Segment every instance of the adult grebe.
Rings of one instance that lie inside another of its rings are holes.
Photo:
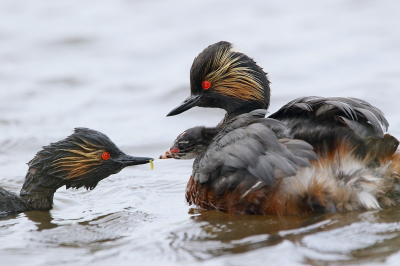
[[[278,139],[301,139],[312,145],[314,151],[319,157],[318,161],[311,162],[311,167],[300,168],[294,176],[277,179],[272,176],[263,179],[275,180],[273,191],[267,183],[256,191],[243,197],[238,187],[227,187],[226,191],[219,193],[208,183],[190,177],[186,194],[195,196],[187,198],[189,202],[212,210],[215,201],[229,202],[226,195],[238,194],[237,199],[244,201],[253,194],[258,196],[246,200],[251,203],[260,204],[259,195],[264,194],[266,203],[259,206],[260,213],[291,214],[299,214],[311,211],[340,211],[364,209],[378,209],[382,206],[397,204],[399,194],[394,184],[398,182],[400,170],[400,154],[395,152],[399,143],[397,139],[385,133],[389,124],[380,110],[363,100],[352,98],[343,98],[303,97],[290,102],[269,117],[282,122],[284,127],[278,124],[272,124],[268,127]],[[233,50],[229,42],[219,42],[208,47],[195,58],[190,73],[191,96],[167,115],[169,116],[178,114],[195,106],[223,108],[228,112],[216,129],[218,131],[229,125],[233,118],[260,108],[268,109],[270,98],[269,80],[263,70],[247,55]],[[250,163],[236,165],[235,171],[241,171],[243,179],[255,177],[248,170]],[[247,213],[246,209],[238,211],[234,208],[226,208],[222,211],[234,213]],[[206,165],[200,165],[201,171],[210,171]],[[213,139],[211,145],[218,140]],[[218,171],[210,174],[218,175]],[[272,197],[277,197],[274,202]]]
[[[53,197],[56,190],[64,185],[68,188],[77,188],[84,187],[87,189],[94,189],[101,180],[113,174],[117,173],[127,166],[149,163],[152,158],[144,157],[135,157],[127,155],[120,150],[106,135],[100,132],[86,128],[76,128],[73,134],[62,140],[43,147],[28,164],[29,168],[19,196],[13,193],[0,188],[0,215],[4,216],[13,213],[35,210],[47,211],[51,209],[53,204]]]

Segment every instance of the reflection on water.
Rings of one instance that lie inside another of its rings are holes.
[[[364,99],[381,108],[391,124],[389,133],[400,137],[399,90],[400,5],[391,1],[340,1],[317,4],[313,1],[248,1],[244,4],[237,1],[135,1],[58,1],[54,4],[47,1],[4,0],[0,2],[0,158],[0,186],[17,193],[22,185],[28,162],[42,146],[64,138],[71,133],[74,127],[84,126],[104,132],[127,154],[154,157],[165,151],[180,132],[197,125],[213,126],[219,122],[225,113],[220,110],[195,108],[178,116],[165,118],[167,113],[189,95],[189,69],[194,57],[208,45],[221,40],[231,41],[262,65],[272,81],[271,113],[294,98],[307,95],[356,97]],[[128,168],[104,180],[92,191],[60,188],[55,194],[54,207],[50,212],[28,212],[0,218],[0,265],[131,265],[136,264],[189,265],[336,265],[340,264],[397,265],[400,260],[400,207],[381,211],[342,213],[300,217],[254,216],[237,216],[189,207],[184,200],[185,186],[191,172],[192,161],[156,160],[154,172],[148,164]]]
[[[41,230],[51,229],[57,227],[57,224],[52,223],[52,218],[50,212],[32,211],[28,211],[30,212],[25,212],[26,217],[30,220],[35,223],[37,227],[37,231],[43,231]]]
[[[352,262],[355,258],[359,262],[382,261],[388,256],[397,252],[400,239],[400,209],[394,209],[376,212],[333,214],[305,217],[234,216],[213,211],[192,210],[190,211],[195,214],[191,219],[196,222],[171,233],[170,240],[171,248],[176,252],[183,250],[198,260],[203,260],[221,256],[229,259],[228,254],[238,254],[260,249],[268,249],[268,247],[281,245],[289,241],[295,245],[291,247],[293,252],[299,253],[310,262],[319,263],[326,261],[340,261],[345,264]],[[269,254],[272,258],[283,254]],[[247,261],[238,259],[243,263]]]
[[[177,232],[173,232],[171,238],[172,239],[171,246],[175,249],[182,249],[190,253],[195,257],[201,258],[218,256],[226,254],[241,253],[251,250],[278,244],[285,239],[279,235],[279,231],[284,230],[288,230],[297,228],[308,222],[311,217],[287,217],[283,219],[275,216],[241,216],[231,215],[215,211],[210,211],[191,209],[190,212],[196,214],[190,218],[196,223],[196,230],[190,230],[193,226],[193,224]],[[212,256],[204,256],[207,254]]]

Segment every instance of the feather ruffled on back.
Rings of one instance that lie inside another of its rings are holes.
[[[382,111],[363,100],[355,98],[331,97],[327,98],[323,97],[312,96],[298,98],[285,105],[275,113],[269,117],[280,120],[286,117],[292,117],[306,116],[311,119],[320,120],[339,120],[342,124],[346,125],[356,133],[363,137],[371,137],[382,138],[387,131],[389,124]]]

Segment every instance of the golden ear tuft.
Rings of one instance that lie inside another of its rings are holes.
[[[106,153],[110,154],[107,152],[101,152],[99,147],[91,144],[85,143],[87,145],[75,143],[77,147],[76,149],[69,149],[63,150],[69,154],[53,161],[52,166],[55,170],[54,169],[53,174],[67,172],[62,178],[69,179],[78,179],[82,178],[102,163],[103,157],[109,158]]]
[[[214,57],[211,58],[204,70],[205,74],[204,80],[213,85],[212,90],[222,95],[247,101],[264,101],[264,89],[261,81],[257,76],[257,72],[247,66],[243,66],[244,61],[243,60],[244,55],[240,53],[235,52],[231,49],[222,48],[216,52]]]

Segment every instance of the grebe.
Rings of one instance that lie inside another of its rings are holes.
[[[399,192],[396,188],[400,175],[400,155],[396,151],[399,143],[397,139],[386,133],[389,124],[381,111],[363,100],[352,98],[303,97],[291,101],[269,117],[283,123],[285,127],[275,122],[268,127],[278,139],[299,139],[311,144],[319,159],[311,162],[311,167],[302,167],[293,176],[277,179],[269,175],[263,179],[276,180],[272,187],[267,183],[243,197],[240,187],[231,187],[223,193],[218,193],[210,184],[192,176],[189,181],[186,193],[187,201],[208,209],[219,209],[221,202],[227,206],[221,210],[231,213],[252,213],[254,211],[236,207],[240,205],[257,204],[261,214],[290,214],[297,215],[309,212],[342,211],[369,209],[379,209],[383,206],[389,206],[398,204]],[[167,115],[169,116],[179,114],[195,106],[221,108],[226,110],[227,114],[215,129],[222,130],[235,117],[259,109],[268,109],[270,100],[270,83],[265,72],[247,55],[233,50],[230,42],[219,42],[208,47],[195,58],[190,71],[191,96]],[[247,172],[251,163],[243,163],[235,166],[237,171],[242,170],[242,180],[255,177]],[[200,165],[192,171],[211,171],[208,165]],[[242,145],[243,150],[256,152],[258,147]],[[210,145],[217,144],[217,140],[213,139]]]
[[[154,159],[146,157],[135,157],[127,155],[123,152],[104,134],[100,132],[86,128],[75,128],[73,134],[62,140],[43,147],[28,164],[29,168],[19,196],[16,194],[0,188],[0,215],[5,216],[9,214],[33,210],[47,211],[51,209],[53,205],[53,196],[57,189],[65,185],[67,189],[84,187],[91,190],[97,186],[98,182],[112,174],[116,174],[127,166],[145,164]]]

